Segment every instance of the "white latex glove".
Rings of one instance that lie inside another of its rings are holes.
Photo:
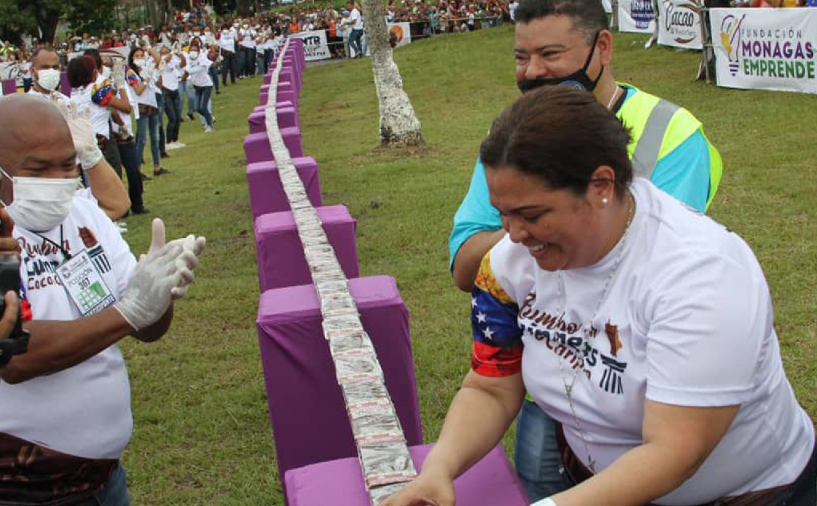
[[[194,279],[193,271],[198,263],[198,255],[204,250],[206,243],[206,239],[202,236],[197,237],[191,234],[184,238],[174,240],[168,243],[168,246],[175,245],[181,245],[183,253],[176,261],[178,270],[182,275],[180,284],[171,290],[174,301],[175,300],[183,297],[187,292]]]
[[[142,255],[122,299],[116,302],[113,307],[117,310],[134,330],[138,331],[156,323],[168,310],[172,302],[174,289],[192,282],[192,271],[197,262],[191,246],[191,251],[185,250],[184,245],[177,242],[165,245],[165,228],[162,220],[156,218],[152,225],[152,242],[147,254]]]
[[[72,136],[74,147],[77,151],[78,157],[81,165],[84,170],[90,169],[98,164],[103,156],[98,146],[95,132],[90,122],[90,109],[85,109],[84,114],[79,114],[76,103],[72,100],[67,101],[59,100],[57,94],[51,94],[51,101],[58,109],[67,122]]]
[[[125,76],[125,69],[123,64],[119,62],[115,62],[113,66],[112,73],[112,78],[114,84],[117,89],[127,89],[127,82]]]

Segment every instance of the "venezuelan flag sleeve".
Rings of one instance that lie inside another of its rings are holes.
[[[108,79],[99,84],[94,84],[92,87],[91,98],[93,103],[105,108],[115,95],[115,91],[112,84]]]
[[[500,285],[494,276],[490,262],[490,251],[482,260],[475,282],[471,298],[472,314],[471,319],[474,344],[472,355],[472,369],[480,375],[496,377],[513,375],[521,371],[522,348],[521,331],[517,323],[518,306]]]

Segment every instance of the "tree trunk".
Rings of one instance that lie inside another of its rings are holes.
[[[51,5],[48,1],[36,1],[29,4],[32,10],[40,32],[40,39],[51,43],[54,39],[61,15],[63,14],[63,5]],[[58,4],[58,2],[53,3]]]
[[[389,41],[389,35],[386,24],[383,2],[379,0],[361,0],[365,22],[364,27],[372,60],[372,67],[379,104],[380,126],[380,146],[390,147],[413,146],[423,144],[420,122],[417,118],[408,96],[403,89],[402,80],[397,66],[393,59],[393,53]]]

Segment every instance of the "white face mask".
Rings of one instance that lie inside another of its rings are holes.
[[[4,204],[8,213],[16,225],[33,232],[43,232],[51,230],[62,223],[68,215],[72,205],[74,194],[80,182],[80,178],[61,178],[57,179],[32,177],[10,177],[1,167],[2,175],[12,180],[14,199],[10,205]]]
[[[133,61],[134,65],[141,68],[145,66],[145,60],[143,59],[136,59],[134,60]]]
[[[55,69],[44,69],[42,70],[38,70],[37,82],[39,86],[48,91],[55,91],[60,84],[61,72]]]
[[[200,52],[193,50],[189,52],[189,55],[192,60],[198,59],[199,53]]]

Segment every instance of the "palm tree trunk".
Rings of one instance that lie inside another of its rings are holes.
[[[417,118],[409,98],[403,89],[402,80],[397,66],[393,59],[393,54],[386,25],[382,0],[361,0],[365,22],[364,26],[372,59],[372,66],[379,105],[381,146],[395,147],[421,145],[423,141],[420,122]]]

